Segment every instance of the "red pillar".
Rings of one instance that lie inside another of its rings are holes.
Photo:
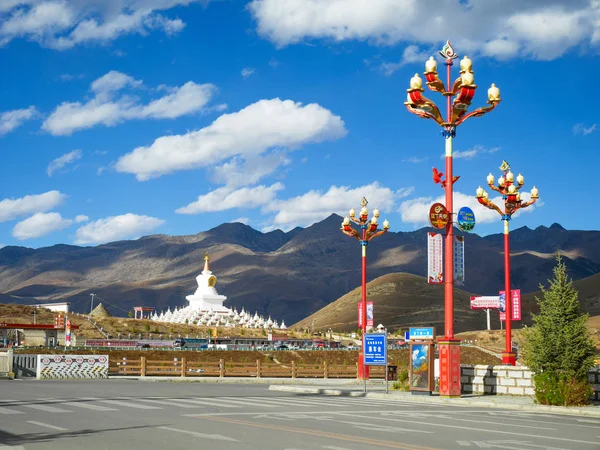
[[[452,150],[454,127],[447,127],[445,137],[446,174],[445,201],[449,216],[449,222],[446,229],[445,250],[444,285],[444,339],[438,339],[440,374],[440,397],[460,397],[461,393],[460,374],[460,340],[454,339],[453,322],[454,255],[453,205],[453,167]],[[447,67],[447,91],[452,91],[451,73],[452,59],[447,59],[446,63]],[[451,122],[452,109],[451,96],[447,95],[447,123]]]
[[[366,283],[367,285],[366,268],[367,261],[366,258],[366,227],[363,225],[362,230],[361,241],[360,241],[362,252],[362,296],[361,301],[362,305],[362,309],[361,313],[362,317],[362,345],[359,351],[359,358],[358,365],[359,379],[369,379],[369,367],[364,365],[364,358],[363,353],[364,349],[365,337],[367,326],[367,315],[366,310],[367,294]]]
[[[513,312],[510,276],[510,255],[509,232],[509,223],[508,219],[504,219],[504,252],[505,274],[505,309],[506,335],[505,352],[502,353],[502,364],[516,366],[516,355],[512,351],[512,310]]]

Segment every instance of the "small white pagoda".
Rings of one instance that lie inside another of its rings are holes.
[[[283,330],[287,328],[283,320],[280,324],[270,318],[266,319],[256,313],[253,315],[242,308],[241,312],[227,308],[223,304],[227,297],[219,294],[216,289],[217,278],[213,275],[209,265],[210,258],[207,252],[205,256],[204,268],[201,274],[196,277],[198,287],[194,294],[186,296],[189,305],[183,308],[177,308],[173,311],[169,309],[158,314],[155,312],[151,319],[158,322],[194,324],[200,326],[233,328],[237,327],[250,328],[278,329]]]

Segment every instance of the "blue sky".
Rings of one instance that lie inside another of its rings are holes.
[[[390,0],[213,0],[4,0],[0,5],[0,147],[2,151],[2,191],[0,195],[0,244],[39,247],[60,243],[89,245],[159,233],[174,235],[197,233],[225,222],[242,221],[259,230],[284,229],[309,225],[335,212],[343,215],[364,196],[391,221],[392,231],[414,230],[426,225],[428,206],[444,194],[431,180],[431,167],[443,168],[444,140],[436,123],[410,115],[403,104],[411,76],[424,73],[424,62],[450,39],[459,55],[471,57],[478,89],[471,108],[484,105],[491,82],[501,88],[502,101],[493,113],[469,120],[459,127],[455,141],[456,207],[471,205],[479,221],[475,233],[488,234],[503,231],[497,215],[477,205],[474,194],[491,170],[497,177],[503,158],[525,177],[525,192],[537,185],[541,201],[514,217],[512,227],[548,225],[558,222],[568,229],[598,229],[593,167],[600,166],[600,117],[593,102],[581,98],[593,95],[594,75],[600,73],[600,6],[593,0],[557,0],[542,2],[515,0],[430,1]],[[442,105],[441,95],[426,91],[424,95]]]

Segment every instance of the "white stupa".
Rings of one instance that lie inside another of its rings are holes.
[[[277,320],[273,321],[270,317],[266,320],[255,312],[254,316],[243,308],[240,312],[227,308],[223,304],[227,297],[218,293],[215,287],[217,280],[210,269],[209,263],[210,259],[208,253],[205,257],[204,268],[201,274],[196,277],[198,287],[194,294],[186,296],[189,305],[183,308],[177,308],[172,312],[169,307],[166,312],[154,313],[150,319],[157,322],[178,323],[212,327],[217,326],[223,326],[229,328],[241,327],[248,328],[278,329],[283,330],[287,328],[283,320],[279,325]]]
[[[189,302],[189,307],[195,310],[206,311],[212,311],[220,313],[229,313],[229,309],[224,306],[223,304],[227,297],[223,295],[219,295],[215,287],[217,280],[210,269],[209,264],[210,257],[207,252],[205,259],[204,268],[201,274],[196,277],[198,287],[193,295],[186,296],[186,298]]]

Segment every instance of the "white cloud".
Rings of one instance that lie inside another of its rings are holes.
[[[572,127],[572,131],[574,135],[581,135],[585,136],[590,134],[599,129],[597,124],[592,124],[591,126],[587,127],[583,124],[582,123],[578,123]]]
[[[429,158],[427,157],[416,157],[412,156],[414,157],[410,157],[404,160],[402,161],[404,161],[415,164],[423,162],[427,160]]]
[[[142,181],[180,170],[186,170],[214,165],[238,156],[245,159],[262,154],[272,148],[294,149],[306,144],[338,139],[345,136],[347,132],[344,123],[340,117],[317,104],[304,105],[288,100],[283,101],[278,98],[270,100],[261,100],[235,113],[224,114],[207,127],[180,135],[158,137],[150,147],[140,147],[120,158],[116,164],[116,171],[135,174],[138,180]]]
[[[5,199],[0,202],[0,222],[4,222],[12,220],[19,217],[36,213],[49,211],[62,203],[67,196],[55,190],[38,195],[28,195],[24,197],[16,199]]]
[[[77,223],[81,223],[89,221],[89,217],[85,215],[77,215],[75,219],[76,224]]]
[[[60,79],[59,80],[67,82],[70,81],[82,79],[86,76],[83,74],[76,74],[64,73],[66,74],[61,74],[58,78]]]
[[[287,158],[283,152],[276,152],[265,155],[251,155],[245,159],[241,157],[235,157],[223,164],[214,168],[214,172],[213,181],[220,184],[224,184],[232,188],[247,185],[254,185],[262,178],[271,174],[281,167],[290,164],[291,160]]]
[[[47,175],[52,176],[54,172],[61,169],[67,165],[81,158],[82,154],[81,150],[75,150],[71,152],[63,155],[55,159],[48,165],[47,170]]]
[[[239,217],[239,218],[232,220],[231,223],[241,223],[247,225],[250,221],[250,219],[246,217]]]
[[[136,239],[140,237],[145,233],[149,233],[163,224],[164,220],[152,217],[128,213],[123,215],[109,217],[91,222],[77,229],[74,243],[78,245],[97,244],[126,239]]]
[[[255,73],[255,69],[253,68],[244,68],[243,70],[242,68],[241,74],[243,78],[247,78]]]
[[[124,35],[134,33],[144,35],[153,30],[160,30],[169,35],[180,32],[186,25],[180,18],[170,19],[160,12],[180,6],[184,6],[194,3],[206,3],[211,0],[51,0],[3,0],[0,4],[0,45],[5,44],[14,39],[21,38],[35,41],[46,47],[62,50],[71,48],[79,44],[95,42],[100,44],[110,42]]]
[[[445,193],[436,198],[430,197],[422,197],[402,202],[398,210],[401,215],[402,222],[420,225],[425,225],[429,224],[429,211],[432,204],[437,202],[445,204]],[[474,211],[477,223],[486,223],[497,222],[501,220],[499,213],[480,205],[476,198],[474,190],[473,195],[468,195],[458,192],[454,192],[454,207],[456,212],[462,207],[469,207]],[[518,211],[514,216],[515,217],[524,212],[531,212],[535,208],[535,204],[529,207]],[[503,199],[499,196],[490,199],[498,206],[503,206]],[[529,201],[531,197],[528,192],[522,192],[521,197],[524,201]]]
[[[596,0],[553,0],[542,2],[515,0],[460,1],[454,0],[430,1],[392,0],[254,0],[247,6],[256,19],[258,33],[280,47],[301,42],[307,39],[327,39],[335,41],[357,40],[370,41],[380,45],[393,45],[402,41],[410,42],[420,46],[438,45],[446,40],[448,36],[457,36],[452,40],[459,52],[482,53],[488,56],[504,59],[511,57],[527,56],[539,59],[552,59],[560,56],[573,46],[593,44],[600,39],[599,21],[600,9]]]
[[[479,155],[484,154],[489,154],[497,152],[501,147],[497,147],[487,148],[481,145],[476,145],[470,149],[462,151],[453,151],[453,158],[458,159],[465,159],[469,160],[474,158]],[[445,154],[441,154],[441,159],[445,159]]]
[[[140,119],[172,119],[185,115],[203,111],[218,89],[212,84],[197,84],[191,81],[179,87],[172,88],[164,87],[169,93],[145,105],[141,104],[138,99],[126,94],[116,95],[127,88],[134,89],[142,87],[142,81],[137,80],[130,76],[116,71],[112,71],[92,82],[90,90],[95,94],[93,98],[84,103],[78,102],[64,102],[55,109],[42,125],[43,129],[54,135],[69,135],[76,131],[93,127],[97,125],[112,126],[127,120]]]
[[[68,219],[63,219],[60,213],[52,212],[50,213],[37,213],[30,217],[16,224],[12,231],[12,236],[20,240],[24,240],[41,237],[50,233],[56,231],[66,228],[74,222]]]
[[[204,195],[199,196],[197,200],[184,207],[177,209],[175,213],[184,214],[197,214],[203,212],[213,212],[239,208],[250,209],[266,205],[273,202],[275,199],[276,193],[285,187],[280,183],[276,183],[268,187],[263,185],[250,188],[246,187],[235,190],[227,187],[219,188]]]
[[[24,122],[33,118],[37,115],[37,109],[33,106],[28,107],[30,108],[8,111],[0,113],[0,136],[8,133],[21,126]]]
[[[409,45],[404,49],[401,60],[395,63],[386,62],[382,63],[380,67],[386,76],[390,76],[398,70],[403,66],[411,63],[418,62],[423,62],[427,60],[432,53],[431,51],[429,52],[421,51],[418,46],[414,45]]]
[[[405,197],[412,192],[414,188],[406,188],[395,192],[375,182],[371,184],[355,188],[344,186],[332,186],[325,192],[317,190],[312,190],[302,195],[285,200],[280,200],[266,204],[263,210],[267,212],[276,212],[275,216],[272,222],[275,228],[290,229],[296,226],[306,226],[323,219],[334,213],[345,216],[352,207],[359,208],[362,197],[366,197],[369,203],[369,210],[377,208],[383,212],[391,212],[397,199]]]

